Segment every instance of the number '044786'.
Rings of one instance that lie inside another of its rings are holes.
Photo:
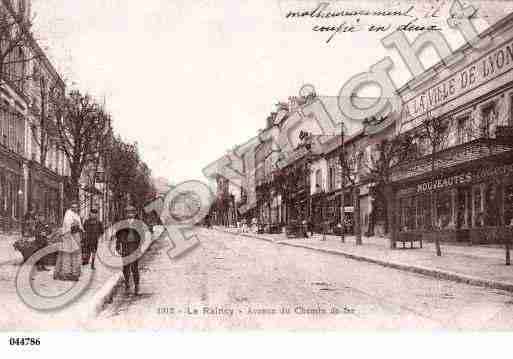
[[[9,344],[12,346],[36,346],[40,345],[40,340],[39,338],[29,337],[11,337],[9,340]]]

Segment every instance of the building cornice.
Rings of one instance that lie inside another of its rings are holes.
[[[489,27],[478,35],[480,41],[485,38],[489,36],[494,37],[492,36],[501,30],[506,30],[513,27],[513,12],[512,12],[500,20]],[[412,78],[404,84],[396,91],[399,96],[404,92],[411,90],[410,86],[416,83],[420,77],[420,79],[427,73],[434,71],[438,74],[442,70],[447,68],[447,65],[445,64],[446,58],[439,61],[425,70],[420,76]],[[467,42],[462,45],[452,52],[450,57],[454,57],[456,55],[460,53],[465,55],[465,52],[473,51],[472,45]]]

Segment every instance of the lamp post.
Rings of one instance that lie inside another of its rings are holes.
[[[341,242],[345,242],[345,227],[344,223],[345,217],[345,190],[344,167],[344,158],[345,154],[344,143],[344,130],[342,122],[341,124],[341,143],[339,155],[339,160],[341,171],[341,209],[340,207],[341,215],[340,225],[341,227],[341,232],[340,236]]]
[[[22,229],[21,226],[21,222],[24,215],[23,212],[23,195],[24,193],[20,188],[17,193],[18,197],[18,215],[20,223],[20,230]]]

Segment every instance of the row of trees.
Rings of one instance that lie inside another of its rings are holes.
[[[45,163],[44,157],[48,150],[49,142],[65,155],[70,170],[68,198],[78,198],[81,177],[86,169],[94,168],[94,173],[100,165],[105,170],[106,180],[113,195],[112,199],[116,216],[120,216],[124,207],[130,203],[141,209],[147,201],[154,196],[155,192],[151,176],[151,171],[146,163],[142,160],[137,143],[125,142],[122,137],[114,133],[111,116],[105,111],[104,107],[94,100],[90,95],[75,90],[66,95],[61,95],[57,93],[50,93],[46,115],[39,117],[39,123],[33,126],[37,128],[32,131],[40,148],[41,163]]]
[[[33,118],[30,124],[33,139],[37,146],[39,155],[37,159],[41,165],[45,166],[49,152],[55,150],[63,153],[70,169],[68,190],[66,194],[67,199],[78,199],[81,179],[86,171],[95,173],[98,167],[102,166],[114,198],[115,211],[118,215],[128,199],[140,209],[154,192],[150,169],[141,158],[137,143],[128,143],[114,133],[111,115],[93,97],[76,90],[64,94],[64,85],[57,75],[53,76],[43,72],[37,63],[44,63],[42,50],[37,46],[32,30],[32,21],[23,1],[15,2],[0,0],[0,86],[7,84],[14,87],[28,98],[28,105]],[[37,93],[27,91],[27,84],[31,80]]]
[[[366,181],[374,183],[373,191],[376,201],[375,206],[382,209],[385,221],[385,231],[392,235],[393,232],[398,230],[394,215],[397,208],[394,201],[392,186],[392,173],[399,166],[408,162],[424,156],[428,159],[429,166],[428,170],[432,180],[437,174],[437,166],[440,151],[446,148],[450,145],[451,140],[461,143],[477,138],[486,138],[489,146],[493,146],[494,130],[497,120],[497,114],[495,110],[479,121],[468,118],[466,122],[457,123],[451,118],[433,117],[429,112],[419,126],[409,131],[405,131],[394,129],[394,135],[386,136],[376,142],[373,149],[368,156],[364,156],[364,146],[369,145],[364,141],[346,149],[340,157],[344,182],[355,192],[355,211],[356,243],[361,245],[360,212],[358,192],[362,173],[365,173]],[[373,118],[365,121],[365,126],[380,126],[387,120],[386,116],[381,118]],[[439,237],[435,236],[436,255],[441,256]],[[436,205],[435,197],[432,191],[429,198],[431,211]],[[430,215],[430,226],[435,229],[437,225],[434,216]],[[391,241],[392,246],[396,245]]]

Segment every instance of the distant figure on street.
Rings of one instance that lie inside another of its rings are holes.
[[[252,221],[251,225],[252,223],[252,232],[257,233],[258,231],[258,221],[256,217],[253,217]]]
[[[82,257],[81,242],[81,235],[84,231],[79,213],[79,209],[78,202],[73,202],[70,207],[66,212],[64,216],[62,228],[63,238],[62,237],[61,250],[58,254],[54,274],[54,279],[68,281],[78,281],[81,274]]]
[[[244,217],[241,221],[242,231],[244,233],[246,233],[248,229],[247,228],[247,222],[245,218]]]
[[[89,259],[91,259],[91,269],[95,271],[95,259],[98,246],[98,241],[104,232],[104,227],[102,222],[98,218],[97,209],[92,209],[89,217],[84,223],[84,229],[85,231],[84,236],[85,256],[83,259],[83,264],[86,265],[89,263]]]
[[[138,261],[141,255],[140,248],[141,242],[141,238],[138,232],[132,228],[122,228],[116,234],[116,250],[123,258],[123,271],[125,286],[125,293],[128,294],[130,289],[130,276],[132,276],[134,285],[134,291],[135,295],[139,295],[139,283],[140,279]],[[129,221],[135,219],[137,213],[136,208],[132,206],[128,206],[125,211],[126,212],[126,216]],[[138,258],[128,263],[125,263],[126,257],[130,256],[133,254]]]

